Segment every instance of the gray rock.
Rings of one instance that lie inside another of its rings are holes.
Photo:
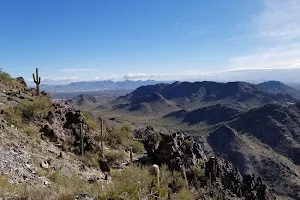
[[[47,161],[43,161],[40,165],[43,169],[48,169],[49,167],[49,165]]]

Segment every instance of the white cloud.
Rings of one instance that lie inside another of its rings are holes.
[[[265,37],[269,39],[291,39],[300,37],[300,26],[299,22],[300,18],[300,0],[265,0],[264,3],[265,7],[263,13],[255,19],[258,25],[260,36]]]
[[[229,60],[231,69],[245,68],[248,69],[267,69],[290,68],[300,68],[299,64],[300,62],[300,11],[300,0],[264,0],[264,9],[254,20],[254,25],[256,28],[256,32],[249,35],[229,39],[227,40],[242,39],[247,39],[252,36],[253,42],[257,42],[257,46],[264,47],[259,50],[246,55],[241,55],[234,57]]]
[[[68,68],[60,70],[62,72],[86,72],[99,71],[99,69],[91,68]]]
[[[157,78],[165,76],[166,75],[158,74],[154,74],[156,73],[151,74],[141,73],[130,73],[126,75],[123,77],[126,81],[126,79],[131,80],[142,80],[146,79]]]
[[[41,77],[41,84],[66,84],[72,82],[81,80],[77,77],[62,77],[58,78],[46,77]],[[29,79],[28,80],[29,84],[32,84],[33,83],[33,79],[31,78]]]

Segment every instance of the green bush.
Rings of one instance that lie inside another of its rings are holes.
[[[21,131],[32,137],[37,136],[39,132],[37,128],[38,127],[29,126],[25,126],[21,128]]]
[[[130,141],[125,145],[124,146],[128,147],[132,147],[133,154],[134,153],[140,153],[144,151],[144,146],[141,142],[137,141]]]
[[[100,157],[98,153],[95,153],[87,152],[86,155],[85,155],[82,157],[80,157],[81,161],[86,165],[90,166],[91,167],[98,168],[99,164],[98,166],[98,161]]]
[[[33,119],[33,118],[37,118],[46,116],[48,112],[52,109],[52,104],[50,100],[48,98],[44,97],[33,97],[35,98],[23,100],[24,101],[20,102],[16,107],[7,107],[4,111],[5,117],[8,122],[15,125],[20,128],[27,122]]]
[[[22,112],[23,119],[27,119],[30,120],[33,118],[42,117],[46,115],[50,111],[52,107],[52,103],[51,102],[48,98],[44,97],[36,97],[31,100],[25,100],[21,102],[19,106]]]
[[[93,130],[96,131],[98,129],[98,125],[96,123],[92,118],[89,112],[83,111],[83,115],[85,119],[86,124]]]
[[[5,118],[9,123],[14,125],[18,127],[21,127],[23,123],[22,112],[22,110],[18,107],[8,107],[4,109]]]
[[[105,157],[109,163],[112,163],[118,161],[124,161],[126,156],[125,152],[121,150],[122,151],[116,150],[112,150],[110,151],[105,151],[104,154]]]
[[[15,79],[11,77],[8,73],[4,72],[3,73],[0,69],[0,80],[5,83],[11,85],[17,86],[21,86],[21,83],[20,83]]]

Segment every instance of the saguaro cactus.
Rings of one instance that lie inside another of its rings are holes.
[[[130,147],[130,163],[133,163],[133,156],[132,147]]]
[[[41,79],[38,74],[38,68],[36,68],[36,77],[34,73],[33,74],[33,80],[36,85],[36,95],[39,96],[40,92],[40,86],[39,88],[41,81]]]
[[[186,187],[189,188],[188,180],[187,177],[185,167],[186,166],[182,165],[181,168],[184,179],[186,183]]]
[[[84,136],[83,129],[83,125],[84,124],[80,123],[80,142],[81,156],[84,156],[84,146],[83,142]]]
[[[101,152],[101,157],[104,158],[104,128],[103,121],[103,117],[100,118],[101,122],[101,133],[100,138]]]
[[[156,178],[157,183],[157,187],[159,187],[160,181],[160,170],[158,165],[154,164],[155,165],[151,166],[150,171],[149,169],[150,174],[155,176]]]

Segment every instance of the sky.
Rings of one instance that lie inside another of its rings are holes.
[[[231,81],[239,80],[257,82],[269,80],[278,80],[286,82],[298,82],[300,70],[300,0],[150,0],[27,0],[0,1],[0,68],[15,77],[20,76],[24,77],[26,81],[32,82],[32,74],[37,66],[43,83],[50,84],[61,84],[79,81],[108,80],[144,80],[148,79],[159,80],[183,80],[200,81],[204,80]]]

